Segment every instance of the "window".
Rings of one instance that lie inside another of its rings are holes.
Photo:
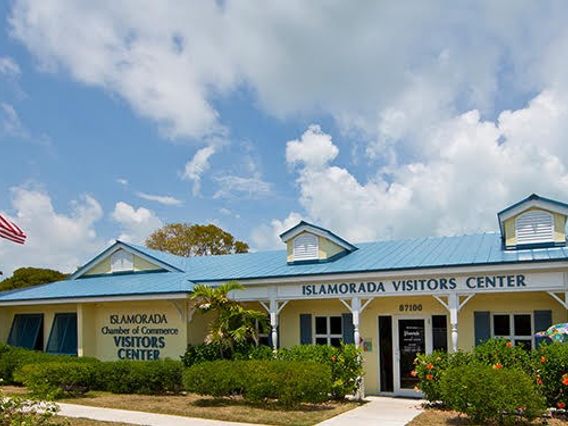
[[[55,315],[52,328],[49,337],[46,352],[61,354],[77,355],[77,315],[74,313],[63,313]]]
[[[134,267],[133,262],[133,255],[123,250],[119,250],[112,254],[111,259],[111,272],[117,272],[132,271]]]
[[[10,345],[30,349],[39,350],[39,351],[43,350],[43,314],[16,314],[14,317],[7,343]]]
[[[533,345],[533,339],[532,314],[494,314],[493,316],[492,333],[493,337],[504,338],[509,339],[515,346],[522,346],[527,349],[531,349]]]
[[[259,346],[271,346],[270,343],[270,338],[271,328],[270,323],[268,318],[268,325],[263,329],[262,329],[258,320],[255,321],[255,325],[257,333]]]
[[[343,329],[342,316],[317,316],[315,319],[315,344],[336,346],[339,347],[343,337],[342,331]]]
[[[433,346],[433,350],[448,352],[448,338],[447,319],[446,315],[432,315],[432,326]]]
[[[318,238],[316,235],[305,233],[296,238],[294,241],[293,252],[293,256],[294,260],[305,260],[318,259]]]
[[[532,210],[520,215],[516,220],[516,239],[518,245],[525,244],[552,242],[554,241],[554,237],[553,233],[554,227],[554,222],[552,214],[541,210]]]

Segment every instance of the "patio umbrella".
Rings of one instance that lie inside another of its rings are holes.
[[[542,332],[544,336],[545,336],[553,342],[557,342],[561,343],[568,342],[568,323],[559,323],[561,324],[556,324],[548,328],[546,331]],[[537,335],[541,333],[537,333]]]

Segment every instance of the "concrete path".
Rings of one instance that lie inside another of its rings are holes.
[[[58,414],[66,417],[85,418],[102,421],[125,423],[134,425],[155,426],[219,426],[223,425],[246,426],[252,426],[245,423],[230,422],[170,415],[158,414],[134,411],[96,407],[72,404],[59,403],[60,411]]]
[[[421,404],[423,400],[385,397],[368,397],[365,399],[369,402],[362,406],[327,420],[319,424],[319,426],[368,426],[372,425],[383,426],[404,426],[422,412]]]

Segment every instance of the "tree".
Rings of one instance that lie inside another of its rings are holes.
[[[215,313],[216,318],[210,322],[205,344],[219,344],[221,359],[228,352],[232,352],[238,343],[254,342],[258,346],[258,331],[267,328],[266,314],[252,309],[246,309],[239,303],[229,298],[228,293],[232,291],[245,289],[242,285],[235,281],[230,281],[217,287],[212,287],[204,285],[196,285],[191,298],[197,302],[197,307],[202,313],[211,312]]]
[[[7,278],[0,282],[0,291],[10,290],[35,286],[65,279],[67,275],[58,271],[49,269],[29,267],[16,269],[11,277]]]
[[[145,243],[148,248],[169,252],[173,254],[187,257],[198,256],[219,255],[237,253],[247,253],[249,248],[248,244],[242,241],[236,240],[233,235],[212,224],[207,225],[203,225],[183,223],[174,223],[166,225],[152,233],[147,239]]]

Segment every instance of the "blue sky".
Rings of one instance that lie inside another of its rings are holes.
[[[5,24],[0,34],[0,143],[3,159],[0,174],[0,209],[27,230],[30,239],[24,248],[0,241],[0,268],[8,272],[19,266],[36,265],[72,270],[117,237],[139,243],[155,228],[168,222],[216,223],[257,249],[279,248],[277,234],[302,218],[319,223],[354,241],[497,230],[496,211],[532,192],[568,201],[568,149],[564,136],[568,128],[568,78],[566,74],[568,5],[564,2],[478,2],[465,8],[445,1],[370,4],[283,2],[222,3],[130,2],[101,2],[95,6],[62,0],[45,1],[15,0],[0,4],[0,18]]]

